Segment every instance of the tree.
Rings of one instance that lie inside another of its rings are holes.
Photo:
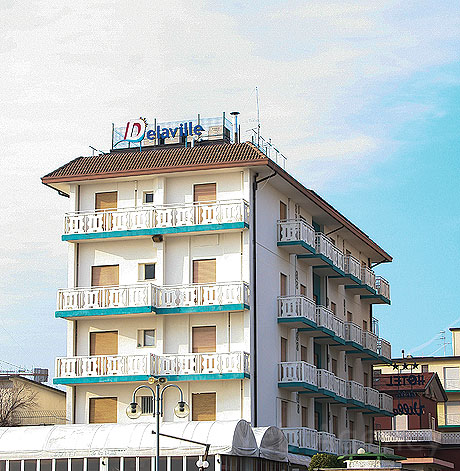
[[[309,466],[309,471],[315,470],[319,468],[343,468],[344,466],[342,462],[338,459],[336,455],[332,455],[324,453],[318,453],[313,456]]]
[[[18,413],[32,408],[36,405],[35,401],[37,394],[26,385],[9,380],[6,385],[3,381],[0,385],[0,427],[9,427],[19,425],[19,420]]]

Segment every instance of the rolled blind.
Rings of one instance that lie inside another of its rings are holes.
[[[216,421],[216,393],[200,393],[198,394],[192,394],[192,421]]]
[[[117,423],[117,397],[108,397],[106,398],[90,398],[89,403],[89,423]]]
[[[192,353],[216,352],[216,326],[202,326],[198,327],[192,327]]]
[[[95,209],[100,210],[117,209],[117,191],[113,192],[106,192],[96,193],[95,198]]]
[[[90,355],[118,355],[118,331],[109,331],[107,332],[90,332]]]
[[[216,183],[208,183],[206,184],[198,184],[194,185],[194,202],[216,202]]]
[[[92,286],[111,286],[119,284],[119,265],[107,265],[103,266],[92,266]]]
[[[207,260],[193,260],[193,283],[216,283],[216,259],[209,259]]]

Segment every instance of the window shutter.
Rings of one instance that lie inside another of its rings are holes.
[[[107,398],[90,398],[89,403],[89,423],[117,423],[117,397],[109,397]]]
[[[281,403],[281,427],[287,427],[288,417],[288,404],[287,402],[282,400]]]
[[[281,338],[281,362],[286,362],[287,360],[287,339],[282,337]]]
[[[287,218],[287,205],[281,201],[280,202],[280,220],[286,220]]]
[[[207,260],[193,260],[193,283],[216,283],[216,259],[209,259]]]
[[[200,327],[192,327],[192,353],[216,352],[216,326],[202,326]]]
[[[205,202],[216,202],[216,183],[208,183],[206,184],[194,184],[194,203]]]
[[[96,193],[95,198],[95,209],[100,210],[117,209],[117,191],[113,192],[108,192]]]
[[[192,421],[216,421],[216,393],[198,393],[196,394],[192,394]]]
[[[287,294],[287,277],[285,274],[281,273],[280,274],[280,295],[282,296],[286,296]]]
[[[309,362],[308,361],[308,351],[306,346],[301,345],[301,361]]]
[[[113,286],[119,284],[119,265],[108,265],[104,266],[92,266],[92,286]]]
[[[118,355],[118,331],[109,331],[107,332],[90,332],[90,355]]]

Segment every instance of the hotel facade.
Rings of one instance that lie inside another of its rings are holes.
[[[391,345],[380,336],[373,309],[376,304],[390,304],[389,283],[374,272],[373,267],[392,258],[363,232],[319,196],[289,175],[262,141],[233,143],[232,125],[224,118],[201,124],[205,131],[201,137],[183,136],[145,140],[133,148],[112,149],[110,153],[77,158],[42,178],[42,182],[69,199],[69,210],[64,216],[63,240],[68,246],[68,279],[57,293],[56,322],[67,322],[67,355],[56,359],[55,384],[67,385],[67,419],[76,424],[129,422],[125,412],[135,388],[153,376],[162,376],[181,387],[192,411],[188,419],[177,419],[172,412],[179,396],[175,392],[165,395],[164,420],[221,421],[243,419],[258,427],[274,425],[283,429],[292,452],[310,455],[318,451],[339,454],[354,452],[361,447],[375,452],[373,419],[377,416],[393,415],[393,398],[373,388],[373,364],[391,362]],[[151,397],[140,397],[144,421],[153,420]]]

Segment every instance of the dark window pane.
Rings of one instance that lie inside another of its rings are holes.
[[[149,457],[140,457],[139,460],[139,471],[151,471],[151,458]]]
[[[24,463],[24,471],[36,471],[36,460],[25,460]]]
[[[20,471],[21,466],[21,462],[17,460],[11,460],[13,461],[9,461],[9,470],[12,471]]]
[[[40,471],[51,471],[52,469],[52,460],[40,460]]]
[[[160,457],[160,467],[159,465],[160,471],[166,471],[167,469],[167,458],[165,457]]]
[[[182,457],[171,457],[171,471],[183,471],[183,461]]]
[[[6,469],[6,461],[4,460],[0,460],[0,471],[5,471]]]
[[[136,467],[136,458],[132,457],[125,457],[124,460],[124,471],[135,471]]]
[[[87,461],[87,471],[99,471],[100,459],[98,458],[88,458]]]
[[[119,471],[120,469],[120,458],[118,457],[113,457],[108,459],[108,471]]]
[[[153,414],[153,397],[151,396],[141,396],[141,404],[142,414],[149,415]]]
[[[153,203],[154,199],[154,194],[152,193],[145,193],[145,203]]]
[[[74,458],[72,459],[71,460],[71,471],[83,471],[83,458],[77,458],[79,459]]]
[[[68,469],[68,460],[66,459],[57,459],[55,462],[55,471],[67,471]]]
[[[145,271],[144,272],[144,278],[147,280],[156,278],[155,277],[155,264],[145,264],[144,267]]]
[[[208,456],[207,460],[209,464],[209,467],[204,471],[215,471],[215,457],[213,456]],[[248,462],[249,460],[253,461],[249,458],[247,458]]]
[[[196,465],[196,461],[197,462],[199,457],[197,456],[187,456],[186,459],[186,471],[198,471],[198,469]]]
[[[155,330],[144,330],[144,346],[155,346]]]

